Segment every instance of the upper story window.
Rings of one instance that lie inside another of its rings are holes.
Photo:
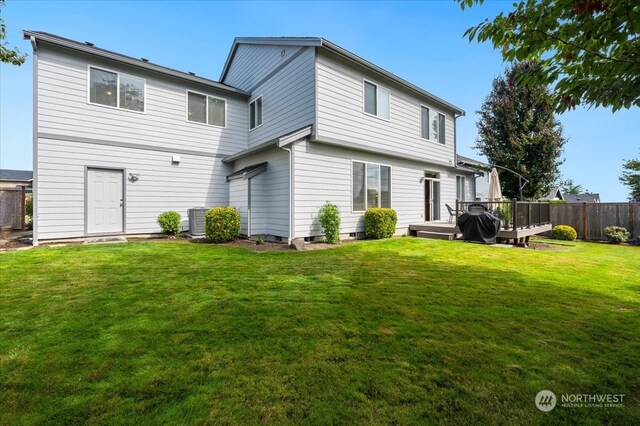
[[[256,128],[262,125],[263,119],[263,103],[262,96],[260,96],[254,100],[249,104],[250,114],[250,129]]]
[[[364,112],[384,119],[389,121],[390,113],[390,94],[389,90],[365,80],[364,81]]]
[[[442,114],[421,105],[421,138],[445,144],[445,116]]]
[[[187,91],[187,120],[193,122],[212,125],[222,127],[226,127],[226,100],[224,99],[189,91]]]
[[[89,67],[89,103],[96,104],[116,108],[139,112],[145,112],[145,88],[146,84],[145,80],[125,74],[111,71],[94,67]]]
[[[377,207],[391,207],[391,167],[377,164],[354,161],[352,167],[352,211],[364,211],[368,208]]]

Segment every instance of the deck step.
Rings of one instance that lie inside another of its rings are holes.
[[[460,233],[459,229],[453,224],[421,224],[419,225],[410,225],[409,228],[412,231],[422,231],[442,233]]]
[[[417,237],[423,238],[436,239],[446,240],[450,240],[450,241],[455,239],[455,235],[452,233],[439,232],[423,231],[417,231]]]

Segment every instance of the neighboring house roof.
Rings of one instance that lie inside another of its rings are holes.
[[[235,55],[238,45],[243,44],[263,45],[302,46],[308,46],[324,48],[341,56],[395,82],[400,85],[411,91],[449,108],[458,114],[465,115],[465,111],[458,107],[409,82],[382,68],[321,37],[236,37],[233,43],[221,74],[220,81],[223,82]]]
[[[27,182],[33,180],[33,172],[29,170],[20,170],[4,169],[0,169],[0,181],[22,181]]]
[[[541,199],[548,200],[552,200],[556,199],[561,200],[565,200],[565,197],[559,187],[555,187],[550,190],[550,191],[546,196]]]
[[[600,203],[600,198],[599,193],[582,193],[580,194],[564,194],[564,198],[565,202],[570,203],[580,203],[584,202],[591,203]]]
[[[245,96],[249,96],[249,93],[234,87],[205,78],[197,76],[194,74],[173,69],[152,63],[145,59],[139,58],[135,58],[100,48],[96,47],[91,43],[87,42],[83,43],[51,34],[37,31],[23,30],[23,38],[37,41],[41,41],[93,55],[106,59],[112,60],[177,78],[188,81],[203,84],[220,90]]]

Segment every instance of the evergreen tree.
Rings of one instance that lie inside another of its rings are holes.
[[[534,62],[523,62],[514,65],[506,71],[504,76],[499,76],[493,81],[492,90],[478,112],[480,119],[477,124],[478,132],[475,148],[487,157],[490,163],[510,169],[522,175],[528,182],[523,189],[523,197],[536,199],[547,193],[559,176],[559,167],[564,160],[560,158],[566,141],[562,133],[562,126],[554,115],[554,111],[548,103],[548,90],[545,86],[527,87],[516,83],[515,74],[539,66]],[[515,198],[520,195],[518,175],[501,170],[500,177],[504,197]]]
[[[623,172],[619,179],[622,183],[629,187],[630,192],[629,201],[640,202],[640,159],[632,159],[630,160],[626,160],[623,164]]]

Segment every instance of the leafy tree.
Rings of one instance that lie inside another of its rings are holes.
[[[576,183],[571,179],[567,179],[565,180],[561,180],[558,185],[563,194],[578,194],[587,191],[583,189],[582,185]]]
[[[19,66],[23,64],[26,60],[27,56],[26,54],[21,54],[17,48],[12,49],[8,48],[8,42],[1,41],[6,38],[6,26],[3,19],[0,16],[0,62],[7,63]],[[3,7],[5,4],[5,0],[0,0],[0,7]]]
[[[522,70],[516,76],[517,82],[533,87],[538,85],[553,86],[554,93],[549,98],[557,112],[562,112],[579,104],[590,106],[602,106],[616,110],[640,105],[640,0],[523,0],[513,4],[515,9],[507,14],[499,13],[492,21],[488,19],[464,32],[470,41],[491,42],[495,49],[500,49],[504,60],[509,62],[532,60],[540,62],[540,68]],[[484,0],[457,0],[463,10],[484,2]]]
[[[564,160],[560,158],[566,140],[562,134],[562,127],[545,101],[548,91],[545,86],[525,87],[515,82],[514,75],[520,71],[537,67],[537,63],[525,62],[515,65],[506,71],[504,76],[500,76],[494,79],[491,92],[484,101],[478,113],[481,119],[477,122],[478,134],[475,147],[480,153],[485,155],[491,164],[508,168],[522,175],[528,181],[523,190],[523,197],[528,198],[538,198],[547,193],[559,175],[558,167]],[[520,193],[518,176],[509,172],[500,172],[500,179],[502,183],[503,196],[510,198],[518,197]]]
[[[632,159],[626,160],[623,164],[623,171],[619,179],[622,183],[629,187],[630,193],[629,200],[631,201],[640,202],[640,159]]]

